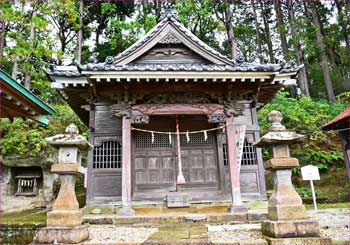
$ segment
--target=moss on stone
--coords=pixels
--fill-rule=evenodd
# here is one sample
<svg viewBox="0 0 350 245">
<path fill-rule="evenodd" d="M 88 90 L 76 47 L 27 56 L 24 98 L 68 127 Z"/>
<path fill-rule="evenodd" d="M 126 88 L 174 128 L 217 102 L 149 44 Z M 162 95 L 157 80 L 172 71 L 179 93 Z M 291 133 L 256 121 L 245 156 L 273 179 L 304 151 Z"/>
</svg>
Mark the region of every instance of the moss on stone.
<svg viewBox="0 0 350 245">
<path fill-rule="evenodd" d="M 83 209 L 83 213 L 86 214 L 112 214 L 116 213 L 116 209 L 114 205 L 86 205 Z"/>
<path fill-rule="evenodd" d="M 1 219 L 1 224 L 46 224 L 46 218 L 47 210 L 24 210 L 24 211 L 3 213 Z"/>
</svg>

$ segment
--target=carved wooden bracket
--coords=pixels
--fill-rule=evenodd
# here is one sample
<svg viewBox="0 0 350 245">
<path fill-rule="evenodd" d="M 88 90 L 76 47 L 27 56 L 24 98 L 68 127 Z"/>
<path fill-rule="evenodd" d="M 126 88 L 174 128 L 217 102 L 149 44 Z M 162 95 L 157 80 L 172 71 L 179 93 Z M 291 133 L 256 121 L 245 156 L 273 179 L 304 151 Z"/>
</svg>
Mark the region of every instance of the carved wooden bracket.
<svg viewBox="0 0 350 245">
<path fill-rule="evenodd" d="M 122 116 L 130 117 L 131 115 L 131 107 L 130 103 L 126 102 L 122 102 L 120 103 L 111 105 L 110 107 L 111 115 L 114 117 L 124 117 Z"/>
<path fill-rule="evenodd" d="M 232 116 L 230 115 L 237 116 L 242 115 L 243 113 L 244 107 L 242 103 L 239 103 L 235 101 L 224 102 L 224 111 L 227 117 L 228 116 Z"/>
<path fill-rule="evenodd" d="M 226 115 L 222 114 L 212 114 L 214 115 L 210 115 L 206 116 L 208 117 L 208 122 L 211 123 L 225 123 L 226 121 Z"/>
<path fill-rule="evenodd" d="M 131 118 L 131 124 L 148 124 L 149 122 L 149 116 L 145 115 L 132 115 Z"/>
<path fill-rule="evenodd" d="M 219 114 L 223 114 L 223 105 L 219 104 L 209 103 L 200 103 L 196 104 L 141 104 L 132 106 L 132 114 L 135 115 L 177 115 L 175 114 L 184 115 L 204 115 Z"/>
</svg>

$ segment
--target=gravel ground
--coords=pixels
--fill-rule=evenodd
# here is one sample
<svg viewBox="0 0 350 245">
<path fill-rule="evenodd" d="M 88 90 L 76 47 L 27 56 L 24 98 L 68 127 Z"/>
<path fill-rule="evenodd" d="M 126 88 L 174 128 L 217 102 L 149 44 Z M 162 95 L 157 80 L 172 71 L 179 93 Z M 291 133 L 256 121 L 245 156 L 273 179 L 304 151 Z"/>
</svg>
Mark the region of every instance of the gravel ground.
<svg viewBox="0 0 350 245">
<path fill-rule="evenodd" d="M 326 237 L 332 238 L 332 240 L 339 241 L 346 241 L 350 242 L 350 228 L 342 227 L 332 227 L 328 228 L 322 228 L 321 231 L 321 236 Z"/>
<path fill-rule="evenodd" d="M 227 243 L 253 244 L 267 244 L 266 240 L 262 239 L 262 235 L 260 229 L 260 224 L 244 224 L 240 225 L 208 225 L 208 242 L 224 244 Z"/>
<path fill-rule="evenodd" d="M 344 208 L 340 208 L 342 209 L 320 209 L 316 212 L 313 210 L 308 210 L 308 217 L 315 219 L 319 222 L 321 228 L 322 227 L 342 227 L 346 226 L 350 227 L 350 209 Z"/>
<path fill-rule="evenodd" d="M 92 225 L 89 227 L 90 239 L 83 244 L 93 244 L 124 243 L 141 243 L 145 241 L 159 229 L 157 228 L 148 228 L 106 225 Z M 208 225 L 208 242 L 223 243 L 223 244 L 227 243 L 254 244 L 267 244 L 266 240 L 262 239 L 261 228 L 260 224 L 240 224 L 232 225 L 228 224 L 218 225 Z M 307 214 L 311 218 L 315 218 L 320 223 L 322 236 L 331 238 L 336 241 L 350 241 L 350 209 L 322 209 L 316 213 L 310 209 Z"/>
<path fill-rule="evenodd" d="M 94 244 L 101 243 L 99 244 L 118 243 L 141 243 L 145 241 L 154 233 L 158 231 L 158 228 L 143 228 L 123 227 L 119 227 L 111 225 L 89 225 L 89 240 L 83 243 L 86 244 Z"/>
</svg>

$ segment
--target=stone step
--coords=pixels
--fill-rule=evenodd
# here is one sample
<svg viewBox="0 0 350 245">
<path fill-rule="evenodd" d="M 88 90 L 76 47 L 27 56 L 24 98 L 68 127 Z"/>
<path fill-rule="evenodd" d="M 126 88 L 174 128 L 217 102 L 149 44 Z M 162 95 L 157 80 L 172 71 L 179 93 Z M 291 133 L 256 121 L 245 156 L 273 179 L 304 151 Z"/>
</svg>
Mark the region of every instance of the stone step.
<svg viewBox="0 0 350 245">
<path fill-rule="evenodd" d="M 101 214 L 97 215 L 87 214 L 84 215 L 84 221 L 85 223 L 102 225 L 106 224 L 123 225 L 152 225 L 157 224 L 180 223 L 213 223 L 217 224 L 224 223 L 238 223 L 236 224 L 260 222 L 267 219 L 267 212 L 258 211 L 254 210 L 255 211 L 249 211 L 248 214 L 240 213 L 235 214 L 229 213 L 176 213 L 154 214 L 145 215 L 125 216 L 121 216 L 114 214 Z"/>
</svg>

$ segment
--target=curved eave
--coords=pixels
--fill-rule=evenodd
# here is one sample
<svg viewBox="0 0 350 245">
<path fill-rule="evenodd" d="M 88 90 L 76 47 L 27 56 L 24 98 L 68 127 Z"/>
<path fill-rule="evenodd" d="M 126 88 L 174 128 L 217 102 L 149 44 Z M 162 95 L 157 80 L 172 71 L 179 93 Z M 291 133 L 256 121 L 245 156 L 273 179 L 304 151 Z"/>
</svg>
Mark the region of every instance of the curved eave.
<svg viewBox="0 0 350 245">
<path fill-rule="evenodd" d="M 16 117 L 29 118 L 39 122 L 43 124 L 49 124 L 49 119 L 44 115 L 51 115 L 55 112 L 50 106 L 45 103 L 32 93 L 19 83 L 10 77 L 7 73 L 0 69 L 0 78 L 1 84 L 0 88 L 1 96 L 1 117 L 8 118 L 12 119 Z"/>
</svg>

